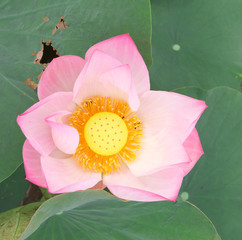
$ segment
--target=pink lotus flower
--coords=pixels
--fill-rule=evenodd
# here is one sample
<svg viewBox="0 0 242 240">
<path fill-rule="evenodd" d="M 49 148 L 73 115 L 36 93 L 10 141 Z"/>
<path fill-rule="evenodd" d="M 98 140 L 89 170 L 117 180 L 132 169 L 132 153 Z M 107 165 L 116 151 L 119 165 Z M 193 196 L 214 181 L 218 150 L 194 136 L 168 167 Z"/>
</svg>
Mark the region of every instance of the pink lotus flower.
<svg viewBox="0 0 242 240">
<path fill-rule="evenodd" d="M 17 121 L 27 139 L 23 147 L 23 157 L 26 174 L 26 178 L 33 183 L 46 188 L 52 193 L 60 193 L 76 191 L 92 188 L 102 188 L 106 186 L 115 195 L 122 199 L 142 201 L 176 200 L 183 178 L 193 167 L 203 152 L 195 125 L 206 106 L 205 102 L 175 93 L 162 91 L 151 91 L 148 72 L 145 64 L 133 41 L 127 33 L 101 42 L 91 47 L 86 53 L 85 60 L 77 56 L 63 56 L 54 59 L 45 70 L 39 83 L 38 92 L 39 101 L 22 114 L 18 116 Z"/>
</svg>

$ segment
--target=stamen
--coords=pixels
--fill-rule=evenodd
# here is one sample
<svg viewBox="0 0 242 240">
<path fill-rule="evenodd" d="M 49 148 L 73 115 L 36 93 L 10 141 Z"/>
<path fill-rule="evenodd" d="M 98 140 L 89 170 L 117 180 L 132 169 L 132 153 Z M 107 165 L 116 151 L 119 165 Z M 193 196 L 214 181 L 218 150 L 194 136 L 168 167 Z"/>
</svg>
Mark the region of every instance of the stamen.
<svg viewBox="0 0 242 240">
<path fill-rule="evenodd" d="M 79 133 L 79 144 L 73 157 L 78 159 L 79 165 L 88 170 L 93 170 L 104 174 L 108 174 L 114 171 L 119 171 L 126 162 L 133 161 L 137 158 L 135 152 L 140 149 L 140 141 L 142 134 L 142 124 L 140 120 L 132 111 L 127 103 L 107 97 L 101 97 L 97 96 L 83 101 L 70 118 L 71 126 L 75 127 Z"/>
</svg>

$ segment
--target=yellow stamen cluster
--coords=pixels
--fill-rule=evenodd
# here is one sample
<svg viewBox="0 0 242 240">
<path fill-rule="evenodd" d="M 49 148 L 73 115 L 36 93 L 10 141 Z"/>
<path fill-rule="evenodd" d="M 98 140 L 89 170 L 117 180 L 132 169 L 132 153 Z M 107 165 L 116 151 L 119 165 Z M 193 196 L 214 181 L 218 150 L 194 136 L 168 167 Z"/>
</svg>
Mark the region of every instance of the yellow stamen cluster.
<svg viewBox="0 0 242 240">
<path fill-rule="evenodd" d="M 75 127 L 78 130 L 80 139 L 79 144 L 73 157 L 78 159 L 79 163 L 84 169 L 91 170 L 105 174 L 107 174 L 120 170 L 125 162 L 133 161 L 136 157 L 135 151 L 137 151 L 140 147 L 140 141 L 142 134 L 142 124 L 139 118 L 132 111 L 127 103 L 107 97 L 93 97 L 86 100 L 82 101 L 70 118 L 71 126 Z"/>
</svg>

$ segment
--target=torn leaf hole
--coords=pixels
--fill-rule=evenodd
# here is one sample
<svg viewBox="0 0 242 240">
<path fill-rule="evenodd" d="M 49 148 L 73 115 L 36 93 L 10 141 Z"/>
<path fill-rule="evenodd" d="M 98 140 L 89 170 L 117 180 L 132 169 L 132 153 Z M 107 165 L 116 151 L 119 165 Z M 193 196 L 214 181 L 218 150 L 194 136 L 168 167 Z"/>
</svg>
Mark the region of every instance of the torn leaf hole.
<svg viewBox="0 0 242 240">
<path fill-rule="evenodd" d="M 41 64 L 46 65 L 46 64 L 51 62 L 54 58 L 59 57 L 58 51 L 52 46 L 52 42 L 50 39 L 48 43 L 46 43 L 43 39 L 42 42 L 42 46 L 41 50 L 37 53 L 32 53 L 32 55 L 36 55 L 36 57 L 33 63 L 36 64 Z"/>
<path fill-rule="evenodd" d="M 63 30 L 69 27 L 69 26 L 65 24 L 65 19 L 64 21 L 63 15 L 60 19 L 60 21 L 55 27 L 52 32 L 52 35 L 54 35 L 58 29 L 61 30 Z"/>
</svg>

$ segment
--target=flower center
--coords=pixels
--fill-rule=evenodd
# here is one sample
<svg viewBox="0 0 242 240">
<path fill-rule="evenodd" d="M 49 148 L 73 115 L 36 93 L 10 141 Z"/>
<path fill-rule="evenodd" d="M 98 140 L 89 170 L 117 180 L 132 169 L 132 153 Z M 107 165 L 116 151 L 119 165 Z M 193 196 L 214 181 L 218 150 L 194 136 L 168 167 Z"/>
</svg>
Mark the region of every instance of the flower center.
<svg viewBox="0 0 242 240">
<path fill-rule="evenodd" d="M 114 171 L 119 171 L 126 162 L 134 161 L 136 158 L 135 152 L 140 149 L 140 138 L 141 140 L 143 130 L 141 121 L 130 108 L 126 102 L 121 101 L 107 97 L 102 97 L 96 96 L 83 101 L 80 104 L 70 118 L 70 125 L 76 128 L 79 134 L 79 144 L 73 157 L 77 159 L 79 163 L 84 169 L 106 174 L 112 173 Z"/>
<path fill-rule="evenodd" d="M 87 122 L 84 128 L 84 136 L 87 143 L 91 150 L 98 154 L 105 156 L 109 156 L 117 153 L 123 148 L 127 141 L 128 134 L 128 130 L 126 125 L 124 121 L 123 121 L 121 117 L 114 113 L 108 112 L 100 112 L 92 116 Z"/>
</svg>

